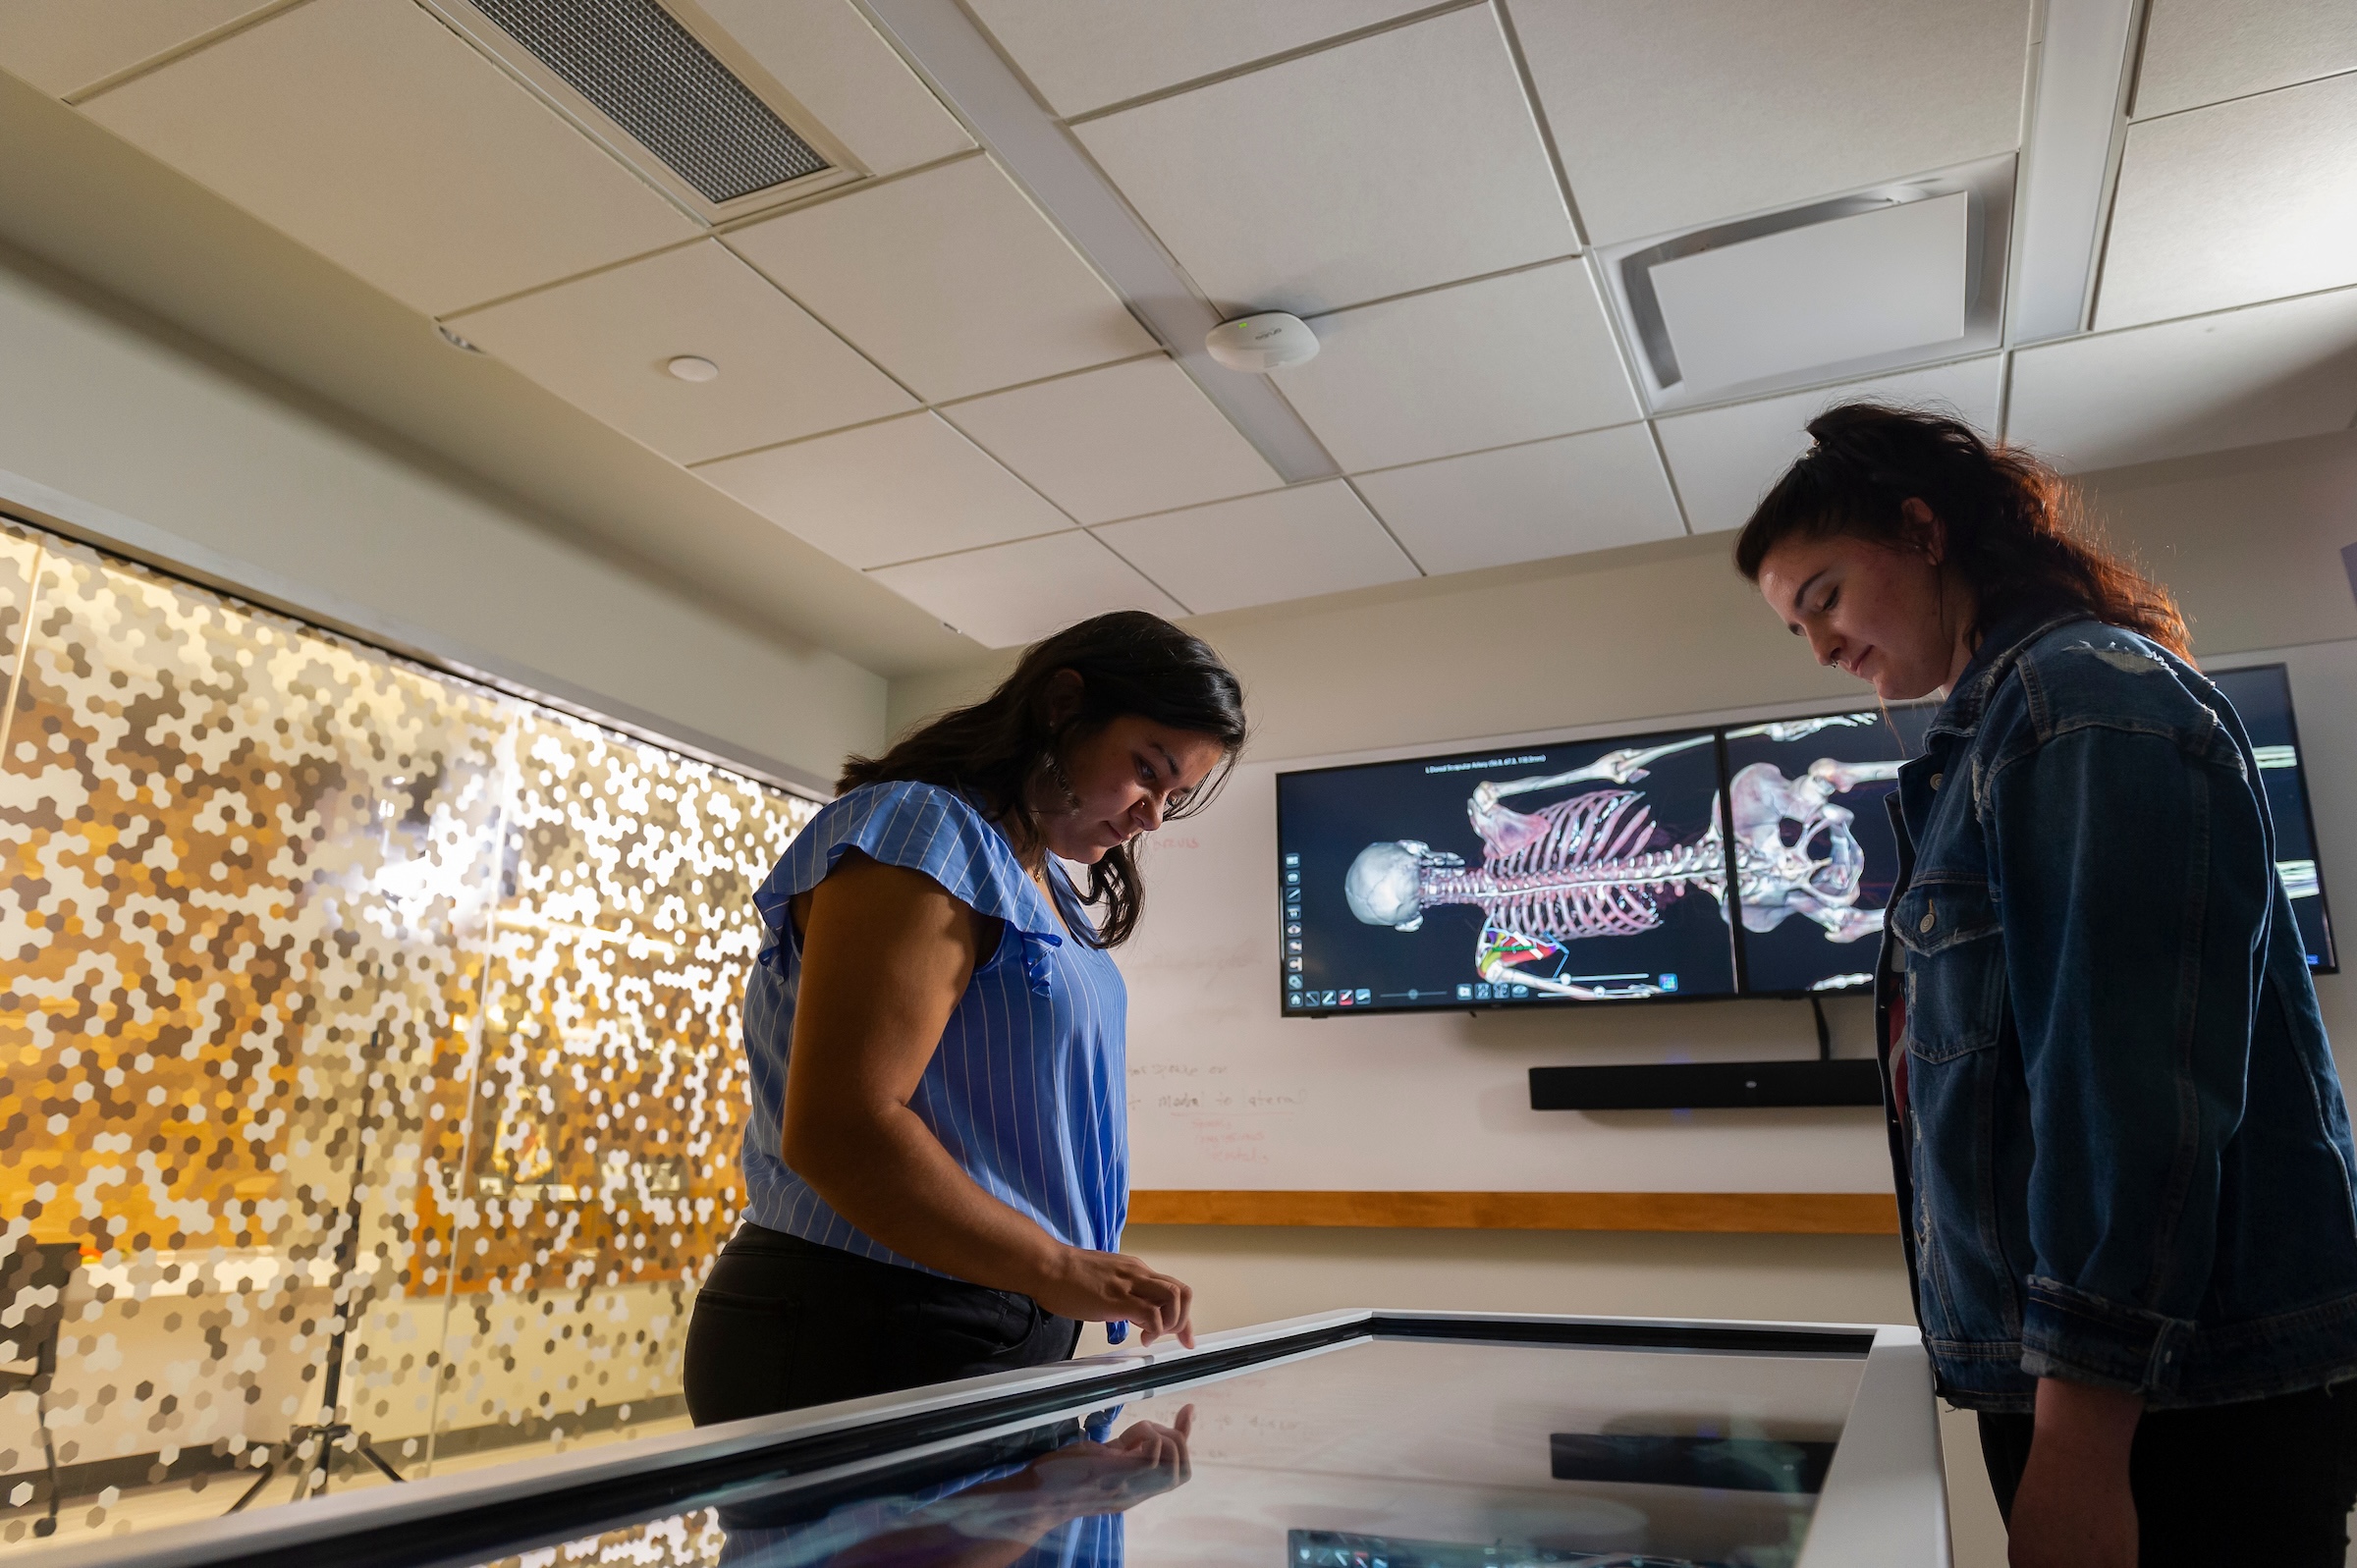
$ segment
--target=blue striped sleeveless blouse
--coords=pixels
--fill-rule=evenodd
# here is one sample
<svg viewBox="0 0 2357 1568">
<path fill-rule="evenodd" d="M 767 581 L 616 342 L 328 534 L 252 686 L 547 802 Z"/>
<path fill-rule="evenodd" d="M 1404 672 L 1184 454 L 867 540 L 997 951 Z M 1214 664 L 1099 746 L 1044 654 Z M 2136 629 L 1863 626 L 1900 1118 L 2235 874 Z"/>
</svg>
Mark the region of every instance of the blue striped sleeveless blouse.
<svg viewBox="0 0 2357 1568">
<path fill-rule="evenodd" d="M 851 1226 L 782 1159 L 782 1113 L 801 960 L 788 903 L 822 881 L 848 849 L 923 873 L 975 911 L 1003 923 L 1003 936 L 957 1004 L 908 1106 L 976 1183 L 1069 1246 L 1115 1251 L 1128 1207 L 1124 983 L 1108 953 L 1072 938 L 997 829 L 953 790 L 904 781 L 856 788 L 829 804 L 802 830 L 754 897 L 767 939 L 747 985 L 742 1018 L 752 1100 L 740 1154 L 751 1222 L 881 1262 L 923 1269 Z M 1060 902 L 1071 927 L 1088 930 L 1086 909 L 1051 860 Z"/>
</svg>

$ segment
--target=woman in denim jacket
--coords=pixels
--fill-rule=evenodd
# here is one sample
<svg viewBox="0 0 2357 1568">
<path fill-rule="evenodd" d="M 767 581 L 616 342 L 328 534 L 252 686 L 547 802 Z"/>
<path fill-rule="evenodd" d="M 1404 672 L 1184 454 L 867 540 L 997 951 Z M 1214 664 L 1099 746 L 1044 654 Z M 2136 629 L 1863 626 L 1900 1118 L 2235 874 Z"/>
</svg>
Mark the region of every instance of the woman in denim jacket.
<svg viewBox="0 0 2357 1568">
<path fill-rule="evenodd" d="M 1891 809 L 1902 858 L 1877 976 L 1888 1117 L 1917 1311 L 1945 1397 L 1979 1414 L 1984 1457 L 2011 1537 L 2011 1562 L 2088 1568 L 2177 1562 L 2341 1565 L 2357 1472 L 2357 1152 L 2288 901 L 2274 869 L 2274 834 L 2250 744 L 2235 711 L 2190 663 L 2185 625 L 2167 591 L 2083 537 L 2068 489 L 2050 469 L 1946 418 L 1850 404 L 1811 423 L 1815 445 L 1765 497 L 1736 543 L 1736 565 L 1814 653 L 1898 701 L 1945 692 L 1922 755 L 1902 769 Z"/>
</svg>

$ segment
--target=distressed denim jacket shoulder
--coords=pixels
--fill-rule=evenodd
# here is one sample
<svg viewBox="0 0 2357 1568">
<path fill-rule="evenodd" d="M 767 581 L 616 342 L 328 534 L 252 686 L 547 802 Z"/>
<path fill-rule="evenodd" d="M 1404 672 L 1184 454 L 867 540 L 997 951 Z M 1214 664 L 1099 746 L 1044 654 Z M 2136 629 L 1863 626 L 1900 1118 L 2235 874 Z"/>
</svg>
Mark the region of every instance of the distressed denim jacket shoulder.
<svg viewBox="0 0 2357 1568">
<path fill-rule="evenodd" d="M 2248 737 L 2227 701 L 2192 667 L 2133 632 L 2076 617 L 1997 628 L 1943 707 L 1890 803 L 1903 861 L 1877 972 L 1889 1118 L 1918 1313 L 1946 1397 L 1976 1410 L 2027 1410 L 2042 1375 L 2135 1391 L 2161 1409 L 2266 1397 L 2357 1377 L 2357 1150 L 2288 901 L 2274 866 L 2274 835 Z"/>
</svg>

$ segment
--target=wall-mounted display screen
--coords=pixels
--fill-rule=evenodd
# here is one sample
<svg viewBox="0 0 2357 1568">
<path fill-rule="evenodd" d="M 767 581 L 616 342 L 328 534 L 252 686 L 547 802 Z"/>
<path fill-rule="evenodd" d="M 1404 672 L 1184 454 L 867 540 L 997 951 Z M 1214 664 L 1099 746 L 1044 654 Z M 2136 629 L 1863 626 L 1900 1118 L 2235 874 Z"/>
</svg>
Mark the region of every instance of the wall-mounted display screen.
<svg viewBox="0 0 2357 1568">
<path fill-rule="evenodd" d="M 1286 1007 L 1292 1012 L 1733 994 L 1736 976 L 1730 931 L 1720 909 L 1727 888 L 1716 733 L 1703 730 L 1525 748 L 1503 754 L 1482 751 L 1279 776 Z"/>
<path fill-rule="evenodd" d="M 1283 1007 L 1294 1014 L 1750 996 L 1795 997 L 1869 989 L 1899 857 L 1885 807 L 1903 760 L 1920 754 L 1935 704 L 1848 710 L 1751 724 L 1428 756 L 1278 776 Z M 2336 967 L 2285 672 L 2279 664 L 2214 676 L 2249 730 L 2275 827 L 2278 867 L 2312 967 Z"/>
<path fill-rule="evenodd" d="M 2272 665 L 2209 674 L 2241 718 L 2257 760 L 2275 830 L 2277 872 L 2288 894 L 2311 969 L 2337 972 L 2336 953 L 2317 857 L 2312 813 L 2284 665 Z"/>
</svg>

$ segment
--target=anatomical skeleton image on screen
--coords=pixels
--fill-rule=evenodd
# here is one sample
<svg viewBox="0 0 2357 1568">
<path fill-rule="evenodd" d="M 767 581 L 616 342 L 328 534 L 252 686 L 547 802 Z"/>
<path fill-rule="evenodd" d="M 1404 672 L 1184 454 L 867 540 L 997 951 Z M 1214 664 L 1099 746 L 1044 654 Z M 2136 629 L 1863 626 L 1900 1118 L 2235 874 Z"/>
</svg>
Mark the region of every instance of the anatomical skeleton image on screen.
<svg viewBox="0 0 2357 1568">
<path fill-rule="evenodd" d="M 1502 755 L 1464 754 L 1284 775 L 1279 782 L 1285 883 L 1288 1008 L 1441 1006 L 1472 1003 L 1600 1001 L 1733 993 L 1735 975 L 1730 934 L 1721 909 L 1727 878 L 1715 735 L 1706 730 L 1550 745 Z"/>
<path fill-rule="evenodd" d="M 1656 826 L 1642 791 L 1632 788 L 1661 758 L 1713 743 L 1705 733 L 1651 746 L 1619 748 L 1572 771 L 1474 784 L 1465 810 L 1484 849 L 1481 866 L 1413 838 L 1371 843 L 1352 861 L 1343 886 L 1349 909 L 1360 922 L 1408 932 L 1421 928 L 1426 908 L 1448 904 L 1475 904 L 1484 916 L 1472 967 L 1481 980 L 1582 1000 L 1617 1000 L 1662 995 L 1658 976 L 1570 977 L 1562 962 L 1571 945 L 1597 939 L 1634 936 L 1661 928 L 1665 903 L 1694 892 L 1725 901 L 1725 847 L 1715 808 L 1707 829 L 1689 842 L 1674 842 Z M 1505 800 L 1600 782 L 1610 786 L 1576 792 L 1523 813 Z"/>
</svg>

